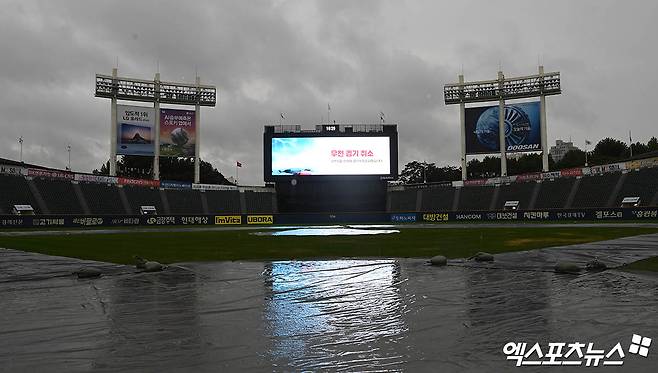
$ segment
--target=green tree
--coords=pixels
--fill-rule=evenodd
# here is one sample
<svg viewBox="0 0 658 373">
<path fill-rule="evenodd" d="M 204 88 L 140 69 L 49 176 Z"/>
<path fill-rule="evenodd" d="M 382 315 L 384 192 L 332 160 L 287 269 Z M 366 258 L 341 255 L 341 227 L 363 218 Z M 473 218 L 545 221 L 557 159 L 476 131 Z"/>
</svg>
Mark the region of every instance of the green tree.
<svg viewBox="0 0 658 373">
<path fill-rule="evenodd" d="M 399 176 L 399 180 L 406 184 L 410 184 L 428 182 L 439 182 L 460 180 L 461 176 L 461 169 L 453 166 L 438 167 L 433 163 L 413 161 L 406 164 Z"/>
<path fill-rule="evenodd" d="M 160 160 L 160 179 L 165 180 L 190 181 L 194 181 L 194 158 L 186 158 L 163 157 Z M 153 161 L 151 157 L 131 156 L 123 156 L 117 162 L 117 176 L 137 178 L 153 178 Z M 208 162 L 201 160 L 200 169 L 200 182 L 212 184 L 231 184 L 221 173 Z M 100 169 L 95 169 L 92 174 L 101 175 L 109 175 L 109 161 L 102 165 Z"/>
<path fill-rule="evenodd" d="M 585 166 L 585 152 L 579 149 L 575 149 L 567 152 L 559 161 L 555 163 L 554 169 L 557 170 L 568 168 L 581 167 Z M 588 161 L 589 164 L 589 158 Z"/>
<path fill-rule="evenodd" d="M 598 142 L 591 154 L 591 159 L 590 163 L 593 165 L 598 165 L 612 163 L 627 158 L 630 154 L 628 146 L 624 142 L 610 138 L 605 138 Z"/>
<path fill-rule="evenodd" d="M 648 142 L 647 144 L 647 148 L 648 152 L 651 152 L 658 151 L 658 140 L 656 137 L 652 137 Z"/>
</svg>

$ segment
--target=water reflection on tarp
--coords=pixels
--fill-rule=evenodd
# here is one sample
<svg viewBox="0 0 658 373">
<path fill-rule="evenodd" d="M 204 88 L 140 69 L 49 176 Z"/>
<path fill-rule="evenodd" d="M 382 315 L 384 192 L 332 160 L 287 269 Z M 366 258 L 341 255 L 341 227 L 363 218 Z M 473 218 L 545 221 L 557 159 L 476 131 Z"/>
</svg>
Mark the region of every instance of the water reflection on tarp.
<svg viewBox="0 0 658 373">
<path fill-rule="evenodd" d="M 343 260 L 331 261 L 276 262 L 265 266 L 265 283 L 270 290 L 265 307 L 265 318 L 269 324 L 267 330 L 272 341 L 270 357 L 275 365 L 292 366 L 301 369 L 357 370 L 376 367 L 390 369 L 404 361 L 402 353 L 405 349 L 401 345 L 408 328 L 405 324 L 404 317 L 413 301 L 414 295 L 400 292 L 400 264 L 395 260 Z"/>
<path fill-rule="evenodd" d="M 651 337 L 658 335 L 658 277 L 615 270 L 577 275 L 554 274 L 551 269 L 556 260 L 568 260 L 583 264 L 596 256 L 611 266 L 658 255 L 658 234 L 603 242 L 497 255 L 494 263 L 476 263 L 452 259 L 447 267 L 431 267 L 423 259 L 394 259 L 268 262 L 182 263 L 159 273 L 137 273 L 135 268 L 0 249 L 0 370 L 13 371 L 255 371 L 514 371 L 514 363 L 506 360 L 501 347 L 508 342 L 590 342 L 607 349 L 620 341 L 626 348 L 633 333 Z M 647 358 L 627 354 L 624 371 L 653 372 L 658 364 L 658 355 L 652 350 Z M 83 265 L 96 265 L 105 273 L 100 279 L 80 280 L 69 274 Z M 523 372 L 546 371 L 539 368 L 523 367 Z"/>
<path fill-rule="evenodd" d="M 341 228 L 305 228 L 286 230 L 278 231 L 258 232 L 252 233 L 255 235 L 288 236 L 338 236 L 369 235 L 374 235 L 399 233 L 399 230 L 383 229 L 360 229 L 339 227 Z"/>
</svg>

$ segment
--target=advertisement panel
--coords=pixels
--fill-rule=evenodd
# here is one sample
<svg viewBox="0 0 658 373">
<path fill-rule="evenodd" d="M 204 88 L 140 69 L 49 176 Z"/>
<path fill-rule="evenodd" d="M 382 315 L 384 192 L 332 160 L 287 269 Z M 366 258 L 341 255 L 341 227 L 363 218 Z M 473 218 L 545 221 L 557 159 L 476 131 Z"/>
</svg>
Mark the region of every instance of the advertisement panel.
<svg viewBox="0 0 658 373">
<path fill-rule="evenodd" d="M 160 185 L 160 181 L 158 180 L 140 179 L 136 179 L 120 177 L 118 179 L 118 184 L 123 185 L 127 185 L 147 187 L 159 187 Z"/>
<path fill-rule="evenodd" d="M 117 154 L 124 155 L 129 155 L 154 156 L 154 134 L 155 113 L 154 108 L 135 106 L 117 105 Z"/>
<path fill-rule="evenodd" d="M 70 172 L 54 170 L 38 169 L 29 168 L 27 171 L 27 176 L 34 177 L 41 177 L 48 178 L 61 179 L 74 180 L 74 174 Z"/>
<path fill-rule="evenodd" d="M 507 152 L 518 152 L 537 151 L 541 150 L 541 137 L 539 111 L 539 102 L 530 102 L 509 105 L 505 105 L 505 135 Z M 499 136 L 499 106 L 493 106 L 466 108 L 465 112 L 466 140 L 466 154 L 482 154 L 499 152 L 500 147 Z"/>
<path fill-rule="evenodd" d="M 23 175 L 25 171 L 23 167 L 11 165 L 0 165 L 0 174 L 19 175 Z"/>
<path fill-rule="evenodd" d="M 78 181 L 109 184 L 118 184 L 118 178 L 116 177 L 99 175 L 81 174 L 75 174 L 74 179 Z"/>
<path fill-rule="evenodd" d="M 538 180 L 542 178 L 542 174 L 538 172 L 534 173 L 530 173 L 518 175 L 516 177 L 516 181 L 519 182 Z"/>
<path fill-rule="evenodd" d="M 248 225 L 261 224 L 265 224 L 269 225 L 273 224 L 273 215 L 248 215 L 247 218 L 247 223 Z"/>
<path fill-rule="evenodd" d="M 191 182 L 179 181 L 165 180 L 161 180 L 160 182 L 160 186 L 161 188 L 174 189 L 192 189 L 192 184 Z"/>
<path fill-rule="evenodd" d="M 391 222 L 396 223 L 414 223 L 417 221 L 417 217 L 416 213 L 399 213 L 395 214 L 391 214 Z"/>
<path fill-rule="evenodd" d="M 242 219 L 241 215 L 223 215 L 221 216 L 215 216 L 215 225 L 238 225 L 242 224 Z"/>
<path fill-rule="evenodd" d="M 196 112 L 192 110 L 160 109 L 160 155 L 166 157 L 195 157 L 196 134 L 195 117 Z"/>
<path fill-rule="evenodd" d="M 271 138 L 271 145 L 272 152 L 271 161 L 271 176 L 336 175 L 386 175 L 391 174 L 390 138 L 385 136 L 371 137 L 303 137 Z"/>
<path fill-rule="evenodd" d="M 563 177 L 573 177 L 582 176 L 583 174 L 583 169 L 581 168 L 572 168 L 568 169 L 564 169 L 560 170 L 560 176 Z"/>
<path fill-rule="evenodd" d="M 238 190 L 238 186 L 228 185 L 206 184 L 201 184 L 193 183 L 192 185 L 192 189 L 197 190 Z"/>
</svg>

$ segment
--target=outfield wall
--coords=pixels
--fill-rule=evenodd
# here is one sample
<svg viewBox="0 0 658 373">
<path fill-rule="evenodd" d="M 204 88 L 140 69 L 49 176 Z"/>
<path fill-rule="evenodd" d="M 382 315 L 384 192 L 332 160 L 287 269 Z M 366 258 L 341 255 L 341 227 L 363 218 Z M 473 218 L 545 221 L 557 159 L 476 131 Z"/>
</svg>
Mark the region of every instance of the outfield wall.
<svg viewBox="0 0 658 373">
<path fill-rule="evenodd" d="M 545 210 L 519 211 L 473 211 L 455 212 L 433 211 L 417 213 L 382 213 L 302 214 L 216 215 L 130 215 L 114 216 L 110 215 L 96 216 L 54 215 L 17 216 L 13 215 L 0 215 L 0 229 L 23 228 L 90 227 L 171 226 L 244 226 L 281 224 L 285 225 L 296 224 L 392 223 L 444 223 L 475 222 L 498 222 L 511 221 L 526 222 L 549 221 L 635 221 L 658 222 L 658 208 L 639 207 L 636 208 L 586 209 Z"/>
</svg>

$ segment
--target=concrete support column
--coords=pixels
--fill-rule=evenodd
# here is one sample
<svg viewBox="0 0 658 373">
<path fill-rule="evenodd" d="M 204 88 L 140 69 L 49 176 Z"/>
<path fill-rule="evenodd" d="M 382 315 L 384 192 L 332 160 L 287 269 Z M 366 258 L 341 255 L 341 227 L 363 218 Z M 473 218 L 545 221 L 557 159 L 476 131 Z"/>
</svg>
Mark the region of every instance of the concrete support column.
<svg viewBox="0 0 658 373">
<path fill-rule="evenodd" d="M 543 83 L 544 67 L 539 65 L 539 71 L 541 86 L 542 84 L 540 99 L 540 124 L 541 136 L 542 158 L 542 168 L 543 172 L 549 172 L 549 151 L 547 143 L 547 135 L 546 112 L 546 105 L 545 96 L 543 93 Z"/>
<path fill-rule="evenodd" d="M 117 96 L 116 98 L 118 92 L 114 91 L 111 100 L 111 121 L 110 126 L 111 128 L 110 153 L 109 170 L 110 176 L 116 176 L 116 167 L 117 145 Z M 117 87 L 117 68 L 112 68 L 113 87 Z"/>
<path fill-rule="evenodd" d="M 461 138 L 461 161 L 462 181 L 465 181 L 467 178 L 467 171 L 466 148 L 466 140 L 465 117 L 465 104 L 463 101 L 463 87 L 462 85 L 461 90 L 462 101 L 460 103 L 460 116 Z M 464 83 L 464 76 L 459 74 L 459 83 L 462 84 Z"/>
<path fill-rule="evenodd" d="M 160 74 L 159 72 L 155 74 L 155 96 L 156 94 L 154 105 L 155 118 L 154 129 L 155 136 L 154 137 L 154 147 L 153 170 L 153 180 L 160 180 L 159 160 L 160 156 L 160 92 Z"/>
<path fill-rule="evenodd" d="M 198 95 L 197 102 L 195 108 L 195 129 L 196 133 L 195 150 L 194 180 L 195 183 L 200 183 L 200 141 L 201 137 L 200 120 L 200 102 L 199 104 L 200 96 L 200 77 L 196 76 L 197 94 Z"/>
<path fill-rule="evenodd" d="M 501 163 L 501 177 L 507 176 L 506 152 L 505 131 L 505 102 L 502 95 L 504 76 L 502 71 L 498 71 L 498 85 L 500 94 L 499 107 L 499 139 L 500 143 Z"/>
</svg>

